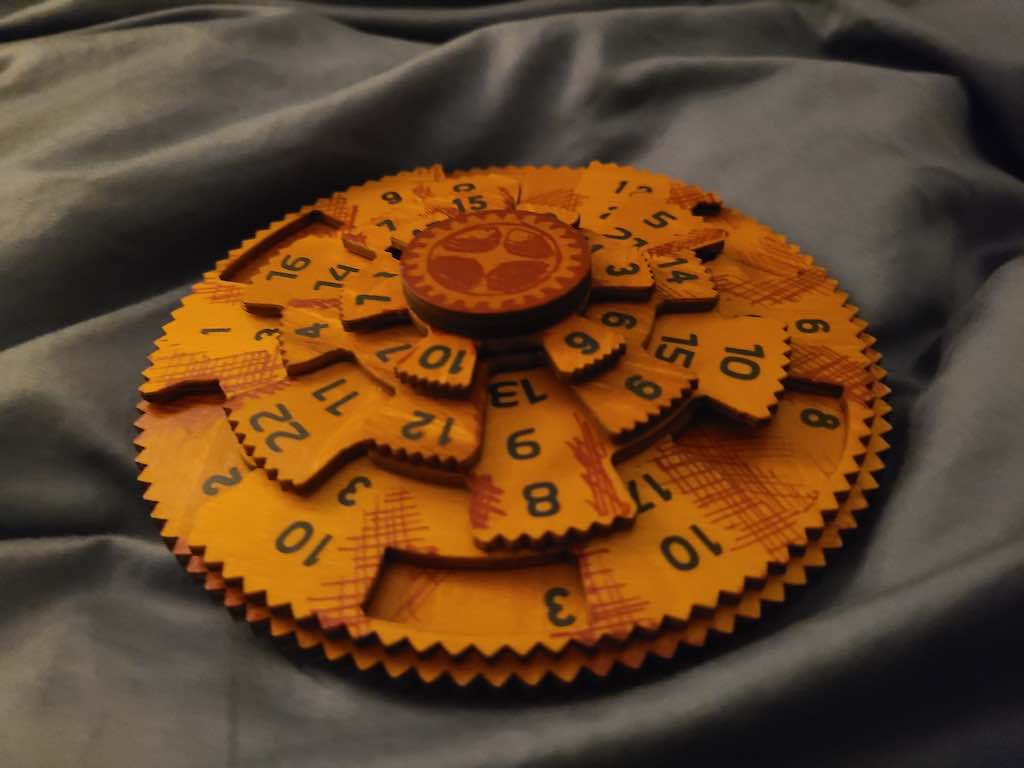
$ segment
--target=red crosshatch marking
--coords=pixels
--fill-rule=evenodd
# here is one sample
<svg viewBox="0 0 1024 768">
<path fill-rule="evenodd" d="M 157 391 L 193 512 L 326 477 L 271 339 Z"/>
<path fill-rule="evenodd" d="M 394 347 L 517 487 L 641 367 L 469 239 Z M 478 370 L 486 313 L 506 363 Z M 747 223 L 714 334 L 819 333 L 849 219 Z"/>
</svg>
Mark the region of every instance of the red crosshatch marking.
<svg viewBox="0 0 1024 768">
<path fill-rule="evenodd" d="M 291 299 L 287 305 L 291 307 L 314 309 L 328 310 L 340 308 L 341 300 L 340 296 L 336 298 L 324 299 L 296 298 Z"/>
<path fill-rule="evenodd" d="M 811 267 L 809 258 L 790 245 L 784 240 L 772 235 L 761 235 L 753 247 L 745 247 L 740 243 L 733 244 L 732 251 L 742 262 L 751 267 L 779 277 L 794 278 L 800 272 L 810 269 L 825 274 L 819 267 Z"/>
<path fill-rule="evenodd" d="M 409 622 L 417 620 L 417 609 L 424 601 L 444 579 L 447 574 L 439 569 L 425 569 L 417 574 L 407 596 L 396 608 L 391 620 Z"/>
<path fill-rule="evenodd" d="M 873 383 L 868 361 L 863 355 L 849 356 L 843 355 L 825 346 L 817 345 L 793 344 L 791 348 L 791 362 L 789 372 L 790 377 L 842 386 L 846 395 L 861 404 L 866 404 L 870 396 L 870 390 Z"/>
<path fill-rule="evenodd" d="M 774 472 L 748 464 L 744 454 L 750 450 L 747 441 L 730 438 L 716 430 L 698 428 L 690 431 L 680 442 L 661 444 L 654 462 L 681 492 L 692 497 L 701 509 L 707 511 L 709 522 L 733 533 L 731 549 L 735 550 L 756 545 L 763 547 L 770 556 L 780 559 L 785 556 L 788 544 L 799 539 L 800 532 L 793 521 L 800 515 L 810 509 L 818 498 L 818 492 L 803 489 L 798 485 L 779 478 Z M 787 453 L 779 446 L 779 453 Z"/>
<path fill-rule="evenodd" d="M 554 632 L 552 637 L 570 637 L 589 643 L 596 642 L 602 635 L 627 633 L 638 626 L 651 629 L 656 628 L 657 622 L 644 614 L 650 601 L 643 598 L 626 594 L 627 585 L 618 579 L 610 567 L 602 564 L 602 556 L 609 552 L 607 547 L 583 550 L 578 553 L 580 576 L 587 602 L 589 617 L 588 625 L 582 629 Z"/>
<path fill-rule="evenodd" d="M 470 518 L 471 526 L 475 529 L 489 529 L 491 516 L 507 516 L 505 512 L 500 505 L 504 490 L 494 484 L 492 476 L 488 474 L 472 474 L 469 479 L 471 495 L 470 504 Z"/>
<path fill-rule="evenodd" d="M 572 189 L 556 189 L 533 195 L 521 202 L 526 204 L 556 207 L 572 211 L 577 210 L 584 200 L 584 197 L 578 194 Z"/>
<path fill-rule="evenodd" d="M 368 239 L 365 232 L 353 232 L 355 231 L 345 234 L 346 242 L 351 242 L 358 243 L 364 246 L 366 245 Z"/>
<path fill-rule="evenodd" d="M 289 388 L 289 380 L 284 377 L 280 378 L 272 378 L 267 381 L 240 391 L 229 388 L 224 391 L 227 403 L 232 409 L 240 408 L 244 401 L 269 395 Z"/>
<path fill-rule="evenodd" d="M 278 381 L 281 377 L 281 370 L 274 355 L 264 350 L 254 350 L 213 358 L 207 352 L 173 353 L 159 357 L 145 374 L 150 382 L 162 388 L 167 388 L 184 383 L 217 381 L 228 396 Z"/>
<path fill-rule="evenodd" d="M 662 245 L 650 247 L 646 250 L 649 256 L 655 259 L 681 255 L 692 255 L 687 252 L 698 250 L 703 247 L 724 241 L 727 234 L 726 230 L 720 229 L 707 228 L 691 231 Z"/>
<path fill-rule="evenodd" d="M 243 290 L 245 285 L 237 283 L 228 283 L 216 281 L 214 282 L 204 282 L 195 286 L 193 290 L 194 295 L 202 297 L 206 301 L 213 303 L 234 303 L 241 300 Z"/>
<path fill-rule="evenodd" d="M 731 274 L 715 274 L 716 284 L 720 292 L 744 299 L 756 305 L 774 305 L 796 301 L 806 294 L 815 293 L 827 295 L 834 292 L 825 272 L 816 268 L 812 268 L 797 272 L 792 276 L 759 280 L 745 276 L 741 277 Z"/>
<path fill-rule="evenodd" d="M 717 206 L 721 204 L 721 200 L 716 194 L 706 192 L 695 186 L 677 183 L 672 183 L 666 201 L 685 209 L 690 210 L 700 204 Z"/>
<path fill-rule="evenodd" d="M 581 477 L 590 489 L 592 494 L 589 504 L 600 517 L 623 516 L 629 513 L 631 506 L 616 493 L 611 477 L 602 461 L 609 455 L 607 449 L 591 426 L 579 412 L 574 414 L 581 431 L 580 436 L 574 437 L 566 443 L 583 469 Z"/>
<path fill-rule="evenodd" d="M 357 209 L 355 206 L 350 206 L 344 194 L 337 194 L 317 206 L 318 209 L 323 211 L 326 215 L 338 221 L 341 225 L 343 230 L 349 230 L 354 226 Z"/>
<path fill-rule="evenodd" d="M 423 533 L 429 528 L 420 522 L 411 493 L 403 489 L 385 494 L 382 501 L 378 495 L 373 510 L 365 514 L 360 534 L 348 537 L 350 545 L 338 547 L 339 551 L 352 553 L 353 575 L 342 579 L 324 582 L 322 586 L 333 589 L 330 595 L 309 597 L 310 602 L 323 604 L 317 612 L 323 628 L 345 626 L 352 637 L 364 634 L 370 622 L 363 609 L 365 600 L 376 576 L 386 548 L 391 547 L 402 550 L 432 553 L 436 548 L 423 546 Z M 430 592 L 425 585 L 413 591 L 422 600 Z"/>
<path fill-rule="evenodd" d="M 424 183 L 420 183 L 413 187 L 413 192 L 419 199 L 427 199 L 435 196 L 430 186 Z"/>
</svg>

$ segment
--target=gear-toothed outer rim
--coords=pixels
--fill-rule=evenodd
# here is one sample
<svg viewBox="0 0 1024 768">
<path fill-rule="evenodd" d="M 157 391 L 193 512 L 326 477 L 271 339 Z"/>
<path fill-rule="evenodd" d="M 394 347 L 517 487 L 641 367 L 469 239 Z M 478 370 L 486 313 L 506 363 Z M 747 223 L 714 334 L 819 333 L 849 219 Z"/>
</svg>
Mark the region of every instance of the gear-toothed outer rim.
<svg viewBox="0 0 1024 768">
<path fill-rule="evenodd" d="M 223 272 L 238 261 L 251 246 L 255 244 L 281 226 L 323 206 L 327 206 L 345 192 L 328 197 L 322 198 L 311 204 L 304 207 L 293 213 L 283 217 L 245 241 L 224 258 L 219 260 L 213 269 L 204 274 L 204 282 L 218 279 Z M 869 447 L 865 448 L 866 452 L 861 454 L 862 466 L 858 479 L 863 478 L 867 490 L 876 486 L 872 477 L 881 467 L 880 455 L 885 450 L 884 439 L 880 448 L 873 450 Z M 146 457 L 145 442 L 142 435 L 135 442 L 141 448 L 136 460 L 142 468 L 139 480 L 148 487 L 144 498 L 154 502 L 153 517 L 162 519 L 158 500 L 149 488 L 150 484 L 146 477 Z M 870 419 L 872 426 L 872 435 L 879 438 L 890 429 L 883 415 L 889 410 L 883 403 L 883 410 L 879 411 L 876 406 L 875 416 Z M 805 567 L 817 567 L 825 562 L 822 554 L 821 563 L 813 562 L 801 563 L 796 566 L 795 575 L 789 576 L 791 570 L 787 569 L 787 584 L 803 583 Z M 637 665 L 623 662 L 628 666 L 637 666 L 650 653 L 661 656 L 670 656 L 674 654 L 676 649 L 683 641 L 676 642 L 669 653 L 663 653 L 660 647 L 651 649 L 645 652 Z M 179 539 L 169 539 L 168 543 L 174 553 L 180 557 L 186 557 L 187 551 L 184 542 Z M 788 242 L 785 237 L 773 232 L 786 247 L 811 263 L 810 257 L 800 251 L 798 247 Z M 480 673 L 467 677 L 451 677 L 459 685 L 467 684 L 484 673 Z M 876 392 L 879 386 L 884 387 L 880 379 L 885 375 L 883 370 L 876 365 L 872 369 L 876 376 Z M 405 673 L 409 669 L 401 670 L 385 664 L 385 668 L 389 675 L 397 676 Z M 484 680 L 493 685 L 501 685 L 510 678 L 506 677 L 500 680 L 485 676 Z M 866 339 L 865 348 L 870 353 L 869 345 L 875 340 L 863 330 L 860 336 Z M 548 653 L 542 643 L 537 643 L 529 652 Z M 414 175 L 421 169 L 405 172 L 387 178 L 399 178 Z M 559 679 L 570 680 L 575 678 L 583 668 L 588 668 L 585 663 L 568 678 L 560 677 Z M 539 682 L 539 680 L 528 679 L 517 674 L 512 676 L 527 682 Z M 193 556 L 188 559 L 194 569 L 198 568 L 197 563 L 197 558 Z M 467 175 L 478 170 L 473 171 L 453 172 L 451 176 Z M 721 591 L 715 604 L 722 605 L 722 599 L 727 592 Z M 607 674 L 610 668 L 603 671 L 590 669 L 598 675 Z M 427 678 L 424 674 L 419 675 L 425 682 L 431 682 L 437 678 Z M 842 545 L 838 542 L 832 545 L 825 545 L 825 549 L 830 549 Z M 851 322 L 863 323 L 854 313 Z M 847 305 L 845 294 L 839 291 L 844 306 Z M 748 216 L 748 220 L 761 226 L 759 222 Z M 360 666 L 374 666 L 384 662 L 378 662 Z M 759 599 L 775 601 L 772 597 L 764 597 Z M 146 407 L 146 403 L 140 403 L 140 410 Z M 345 190 L 356 188 L 363 185 L 354 185 Z M 371 645 L 377 638 L 370 637 Z M 176 315 L 178 311 L 176 308 L 171 317 Z M 482 170 L 494 172 L 494 168 Z M 874 462 L 874 466 L 868 467 L 870 462 Z M 708 608 L 713 608 L 716 606 L 702 606 Z M 876 397 L 883 398 L 884 394 Z"/>
</svg>

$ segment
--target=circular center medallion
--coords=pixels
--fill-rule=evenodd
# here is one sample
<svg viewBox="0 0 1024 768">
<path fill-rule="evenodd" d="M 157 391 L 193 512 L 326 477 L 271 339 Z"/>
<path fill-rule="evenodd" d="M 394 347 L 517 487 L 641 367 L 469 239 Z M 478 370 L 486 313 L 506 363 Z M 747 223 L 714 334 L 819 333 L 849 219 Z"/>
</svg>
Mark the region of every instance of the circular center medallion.
<svg viewBox="0 0 1024 768">
<path fill-rule="evenodd" d="M 581 233 L 550 215 L 514 210 L 478 212 L 432 225 L 415 237 L 402 254 L 401 271 L 406 298 L 412 310 L 432 325 L 455 333 L 489 336 L 508 336 L 531 332 L 574 311 L 590 291 L 590 258 L 586 240 Z"/>
</svg>

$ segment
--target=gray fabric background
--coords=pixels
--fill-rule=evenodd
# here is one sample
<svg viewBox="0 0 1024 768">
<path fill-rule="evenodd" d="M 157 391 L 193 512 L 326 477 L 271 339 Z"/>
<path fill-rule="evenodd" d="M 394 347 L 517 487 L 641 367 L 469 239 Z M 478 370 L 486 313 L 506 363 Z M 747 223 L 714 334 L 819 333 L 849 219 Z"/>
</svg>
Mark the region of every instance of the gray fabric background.
<svg viewBox="0 0 1024 768">
<path fill-rule="evenodd" d="M 277 2 L 181 6 L 135 0 L 0 5 L 0 682 L 0 766 L 314 766 L 697 765 L 1020 765 L 1024 759 L 1021 646 L 1024 548 L 1024 3 L 1014 0 L 884 4 L 870 0 L 815 4 L 768 2 L 612 9 L 612 2 L 532 0 L 481 7 L 367 6 Z M 132 448 L 135 390 L 153 340 L 187 286 L 224 251 L 273 218 L 336 189 L 395 170 L 438 161 L 451 168 L 490 163 L 583 164 L 594 158 L 635 164 L 699 183 L 794 239 L 834 274 L 873 324 L 896 390 L 894 448 L 876 508 L 834 563 L 761 623 L 640 675 L 615 674 L 611 683 L 494 693 L 393 683 L 284 652 L 204 597 L 167 553 L 141 499 Z"/>
</svg>

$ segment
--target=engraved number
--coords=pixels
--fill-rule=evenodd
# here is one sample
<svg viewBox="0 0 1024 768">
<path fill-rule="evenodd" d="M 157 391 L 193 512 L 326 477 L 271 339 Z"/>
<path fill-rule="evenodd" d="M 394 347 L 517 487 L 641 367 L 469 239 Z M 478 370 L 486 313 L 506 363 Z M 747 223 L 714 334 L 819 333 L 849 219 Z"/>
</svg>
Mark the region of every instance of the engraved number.
<svg viewBox="0 0 1024 768">
<path fill-rule="evenodd" d="M 338 416 L 343 415 L 340 410 L 343 405 L 357 397 L 360 393 L 354 390 L 347 393 L 338 399 L 330 403 L 325 409 L 329 413 L 334 416 Z M 341 378 L 314 391 L 312 394 L 315 399 L 321 402 L 327 400 L 327 393 L 336 388 L 346 383 L 346 378 Z"/>
<path fill-rule="evenodd" d="M 627 485 L 630 495 L 634 502 L 638 514 L 651 510 L 657 505 L 652 501 L 641 501 L 639 485 L 636 480 L 630 480 Z M 667 489 L 648 473 L 644 473 L 640 478 L 664 501 L 669 501 L 672 497 L 671 491 Z"/>
<path fill-rule="evenodd" d="M 588 334 L 581 331 L 575 331 L 565 336 L 565 343 L 570 347 L 577 350 L 584 355 L 590 355 L 597 351 L 599 347 L 598 341 Z"/>
<path fill-rule="evenodd" d="M 810 334 L 821 332 L 828 332 L 831 328 L 830 324 L 825 320 L 821 319 L 806 318 L 797 320 L 795 324 L 797 330 L 803 333 Z"/>
<path fill-rule="evenodd" d="M 423 428 L 435 421 L 437 415 L 424 411 L 414 410 L 413 415 L 419 417 L 407 423 L 401 428 L 401 435 L 410 440 L 421 440 L 426 435 Z M 454 424 L 454 418 L 448 416 L 444 422 L 437 441 L 438 445 L 443 446 L 451 442 L 450 432 Z"/>
<path fill-rule="evenodd" d="M 530 380 L 524 378 L 517 382 L 509 380 L 493 382 L 488 386 L 491 406 L 497 408 L 503 408 L 514 407 L 518 405 L 517 392 L 520 386 L 528 403 L 535 404 L 547 399 L 547 395 L 535 391 Z"/>
<path fill-rule="evenodd" d="M 309 326 L 296 329 L 295 331 L 296 335 L 312 338 L 319 338 L 321 330 L 329 327 L 327 323 L 316 322 Z"/>
<path fill-rule="evenodd" d="M 541 446 L 537 441 L 524 439 L 527 435 L 535 434 L 536 429 L 531 427 L 512 432 L 507 439 L 506 444 L 509 455 L 514 459 L 519 460 L 525 460 L 534 458 L 541 453 Z"/>
<path fill-rule="evenodd" d="M 236 467 L 232 467 L 227 475 L 216 474 L 212 475 L 203 482 L 202 489 L 204 494 L 212 496 L 218 494 L 218 486 L 224 486 L 226 487 L 235 485 L 241 481 L 242 477 L 240 470 Z"/>
<path fill-rule="evenodd" d="M 557 486 L 551 482 L 545 481 L 532 483 L 523 487 L 523 496 L 527 503 L 527 511 L 531 516 L 544 517 L 556 514 L 560 509 Z"/>
<path fill-rule="evenodd" d="M 639 237 L 633 235 L 631 231 L 618 225 L 615 229 L 617 234 L 604 234 L 604 237 L 616 240 L 626 240 L 632 237 L 634 241 L 634 246 L 639 248 L 647 245 L 647 241 Z"/>
<path fill-rule="evenodd" d="M 739 380 L 751 380 L 758 377 L 761 369 L 758 363 L 750 358 L 764 358 L 764 351 L 760 344 L 755 344 L 752 349 L 748 349 L 733 347 L 726 347 L 724 352 L 731 353 L 721 360 L 720 369 L 723 374 Z"/>
<path fill-rule="evenodd" d="M 294 257 L 286 254 L 282 259 L 281 264 L 282 268 L 290 271 L 284 272 L 273 270 L 267 273 L 266 280 L 270 280 L 276 277 L 291 279 L 295 279 L 297 277 L 296 273 L 308 267 L 311 261 L 308 257 Z"/>
<path fill-rule="evenodd" d="M 392 355 L 393 355 L 411 348 L 411 344 L 406 343 L 378 350 L 374 355 L 382 362 L 387 363 Z"/>
<path fill-rule="evenodd" d="M 601 321 L 604 325 L 614 328 L 622 327 L 627 329 L 631 329 L 635 327 L 637 323 L 637 318 L 630 314 L 618 311 L 607 311 L 601 316 Z"/>
<path fill-rule="evenodd" d="M 658 398 L 662 393 L 662 387 L 654 381 L 643 379 L 642 375 L 636 374 L 627 378 L 625 382 L 625 387 L 634 394 L 644 399 L 651 400 Z"/>
<path fill-rule="evenodd" d="M 840 423 L 839 419 L 835 416 L 814 408 L 807 408 L 802 411 L 800 416 L 801 420 L 804 424 L 813 428 L 823 428 L 833 430 L 839 427 Z"/>
<path fill-rule="evenodd" d="M 640 271 L 640 266 L 635 262 L 629 262 L 627 266 L 620 267 L 615 265 L 608 265 L 606 268 L 606 273 L 611 276 L 616 277 L 628 276 L 636 274 Z"/>
<path fill-rule="evenodd" d="M 677 216 L 663 210 L 659 210 L 651 215 L 650 219 L 644 218 L 643 223 L 652 228 L 662 228 L 668 225 L 669 220 L 677 220 Z"/>
<path fill-rule="evenodd" d="M 390 296 L 366 294 L 358 294 L 355 298 L 356 305 L 361 305 L 368 301 L 391 302 Z"/>
<path fill-rule="evenodd" d="M 291 554 L 302 550 L 314 538 L 315 530 L 311 523 L 302 520 L 291 523 L 278 536 L 275 543 L 277 550 L 283 554 Z M 303 566 L 311 566 L 317 563 L 321 552 L 334 537 L 330 534 L 324 534 L 303 561 Z"/>
<path fill-rule="evenodd" d="M 322 286 L 334 288 L 341 288 L 344 281 L 350 274 L 360 272 L 358 268 L 349 266 L 344 264 L 339 264 L 329 268 L 329 272 L 334 279 L 333 281 L 321 280 L 317 280 L 314 286 L 314 290 L 319 290 Z"/>
<path fill-rule="evenodd" d="M 262 424 L 263 420 L 268 420 L 288 423 L 292 431 L 280 430 L 268 434 L 265 438 L 265 443 L 270 450 L 279 454 L 282 450 L 277 441 L 283 439 L 302 440 L 309 437 L 309 433 L 301 423 L 295 420 L 287 407 L 282 403 L 275 404 L 279 413 L 274 413 L 270 411 L 261 411 L 251 416 L 250 425 L 255 432 L 261 433 L 265 430 Z"/>
<path fill-rule="evenodd" d="M 559 601 L 568 597 L 570 593 L 568 589 L 559 586 L 550 588 L 545 594 L 544 599 L 545 605 L 548 610 L 548 620 L 554 625 L 560 627 L 570 626 L 575 622 L 576 618 L 573 614 L 562 615 L 566 607 Z"/>
<path fill-rule="evenodd" d="M 353 477 L 346 486 L 339 491 L 337 498 L 338 502 L 344 506 L 350 507 L 355 505 L 356 501 L 352 498 L 356 494 L 358 487 L 363 487 L 368 488 L 372 487 L 372 482 L 368 477 L 361 475 Z"/>
<path fill-rule="evenodd" d="M 635 190 L 629 194 L 635 194 L 638 192 L 649 193 L 653 192 L 652 187 L 645 185 L 637 185 Z M 616 195 L 625 191 L 629 183 L 628 179 L 620 181 L 615 190 Z"/>
<path fill-rule="evenodd" d="M 467 197 L 468 209 L 474 211 L 483 210 L 487 208 L 487 203 L 485 198 L 481 195 L 472 195 Z M 463 202 L 462 199 L 457 197 L 452 200 L 454 206 L 462 213 L 466 213 L 467 207 Z"/>
<path fill-rule="evenodd" d="M 681 357 L 683 368 L 689 368 L 694 359 L 695 351 L 686 347 L 695 347 L 699 344 L 697 335 L 692 333 L 686 339 L 669 336 L 662 336 L 659 344 L 655 351 L 655 358 L 672 364 Z"/>
<path fill-rule="evenodd" d="M 419 366 L 431 370 L 435 370 L 446 365 L 451 361 L 448 371 L 449 374 L 456 374 L 462 371 L 464 358 L 466 354 L 465 350 L 460 350 L 452 356 L 452 348 L 442 344 L 434 344 L 423 351 L 419 358 Z"/>
<path fill-rule="evenodd" d="M 691 571 L 700 564 L 700 554 L 697 547 L 687 538 L 681 535 L 672 535 L 664 538 L 660 546 L 662 554 L 671 566 L 682 571 Z M 697 542 L 713 556 L 720 556 L 723 550 L 721 545 L 708 537 L 695 523 L 689 527 Z"/>
</svg>

